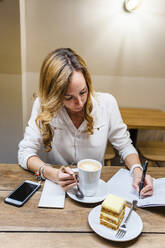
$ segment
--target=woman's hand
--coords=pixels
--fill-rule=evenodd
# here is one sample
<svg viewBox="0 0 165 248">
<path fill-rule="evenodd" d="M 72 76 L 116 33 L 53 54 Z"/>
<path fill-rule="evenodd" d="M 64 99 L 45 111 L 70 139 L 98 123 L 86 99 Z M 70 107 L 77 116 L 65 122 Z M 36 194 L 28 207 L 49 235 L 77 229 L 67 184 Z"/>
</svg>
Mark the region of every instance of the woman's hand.
<svg viewBox="0 0 165 248">
<path fill-rule="evenodd" d="M 153 193 L 153 179 L 150 175 L 146 174 L 144 184 L 144 186 L 140 193 L 141 196 L 151 196 Z M 135 168 L 133 172 L 133 186 L 138 193 L 139 193 L 139 187 L 142 176 L 142 170 L 139 168 Z"/>
<path fill-rule="evenodd" d="M 76 177 L 74 173 L 71 168 L 62 166 L 60 169 L 57 169 L 47 165 L 44 169 L 44 176 L 48 179 L 60 185 L 61 186 L 63 190 L 67 191 L 67 190 L 72 188 L 77 185 L 77 182 Z"/>
<path fill-rule="evenodd" d="M 76 177 L 74 173 L 71 168 L 62 166 L 58 171 L 57 176 L 56 183 L 58 183 L 62 188 L 62 189 L 66 191 L 72 188 L 77 185 L 77 182 Z"/>
</svg>

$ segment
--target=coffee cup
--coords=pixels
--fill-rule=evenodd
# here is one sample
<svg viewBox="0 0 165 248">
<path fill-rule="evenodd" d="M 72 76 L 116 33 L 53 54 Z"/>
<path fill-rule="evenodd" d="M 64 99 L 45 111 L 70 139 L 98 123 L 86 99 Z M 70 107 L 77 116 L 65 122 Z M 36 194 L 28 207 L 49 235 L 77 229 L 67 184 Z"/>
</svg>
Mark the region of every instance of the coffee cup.
<svg viewBox="0 0 165 248">
<path fill-rule="evenodd" d="M 100 176 L 102 167 L 102 165 L 99 161 L 91 159 L 83 159 L 85 160 L 80 160 L 77 165 L 79 172 L 79 184 L 80 188 L 84 195 L 88 197 L 93 196 L 96 194 L 98 189 Z"/>
</svg>

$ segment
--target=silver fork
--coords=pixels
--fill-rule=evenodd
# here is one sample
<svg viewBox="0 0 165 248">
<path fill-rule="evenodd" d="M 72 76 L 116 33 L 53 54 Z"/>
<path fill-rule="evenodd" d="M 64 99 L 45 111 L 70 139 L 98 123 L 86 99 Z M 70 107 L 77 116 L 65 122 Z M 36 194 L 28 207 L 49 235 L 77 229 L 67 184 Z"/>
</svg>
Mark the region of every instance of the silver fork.
<svg viewBox="0 0 165 248">
<path fill-rule="evenodd" d="M 124 222 L 119 228 L 119 229 L 116 234 L 115 236 L 119 239 L 123 238 L 125 235 L 127 231 L 127 227 L 126 226 L 132 211 L 136 206 L 137 205 L 137 201 L 135 200 L 133 200 L 132 205 L 126 218 Z"/>
</svg>

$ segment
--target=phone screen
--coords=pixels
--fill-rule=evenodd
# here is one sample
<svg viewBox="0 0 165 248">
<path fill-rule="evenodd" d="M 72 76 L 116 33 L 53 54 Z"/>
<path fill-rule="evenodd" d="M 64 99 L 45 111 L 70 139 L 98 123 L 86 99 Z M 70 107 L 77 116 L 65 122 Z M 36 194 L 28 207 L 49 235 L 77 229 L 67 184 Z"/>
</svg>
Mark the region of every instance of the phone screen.
<svg viewBox="0 0 165 248">
<path fill-rule="evenodd" d="M 18 201 L 24 201 L 29 195 L 30 194 L 39 186 L 25 182 L 20 186 L 20 187 L 16 189 L 17 190 L 13 192 L 10 196 L 10 198 Z"/>
</svg>

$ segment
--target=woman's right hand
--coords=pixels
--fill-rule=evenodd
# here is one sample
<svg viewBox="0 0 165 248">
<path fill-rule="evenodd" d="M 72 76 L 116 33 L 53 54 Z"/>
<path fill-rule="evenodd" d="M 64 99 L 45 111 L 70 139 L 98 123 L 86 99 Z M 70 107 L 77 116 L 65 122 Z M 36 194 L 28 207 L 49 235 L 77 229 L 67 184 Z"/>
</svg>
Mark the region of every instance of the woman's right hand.
<svg viewBox="0 0 165 248">
<path fill-rule="evenodd" d="M 140 194 L 142 197 L 147 196 L 151 196 L 153 193 L 153 179 L 150 175 L 146 174 L 145 179 L 144 186 L 140 193 Z M 140 168 L 136 168 L 134 169 L 133 180 L 133 186 L 137 192 L 138 194 L 139 192 L 139 186 L 141 181 L 142 175 L 142 170 Z"/>
<path fill-rule="evenodd" d="M 76 177 L 74 173 L 71 168 L 62 166 L 60 169 L 56 169 L 52 167 L 46 168 L 45 167 L 44 173 L 45 177 L 58 184 L 62 187 L 62 189 L 66 191 L 72 188 L 77 185 L 77 182 Z"/>
</svg>

